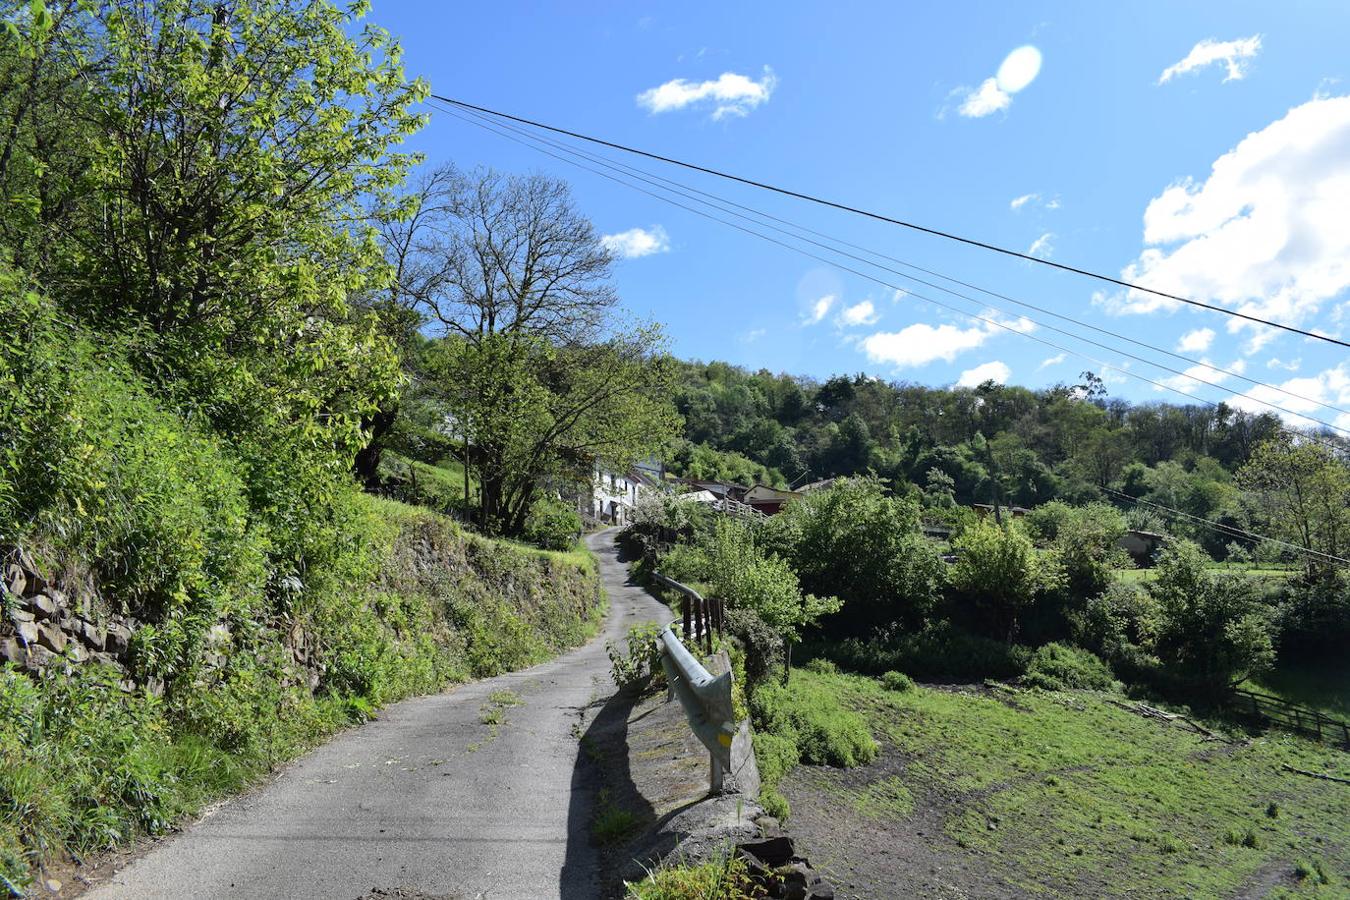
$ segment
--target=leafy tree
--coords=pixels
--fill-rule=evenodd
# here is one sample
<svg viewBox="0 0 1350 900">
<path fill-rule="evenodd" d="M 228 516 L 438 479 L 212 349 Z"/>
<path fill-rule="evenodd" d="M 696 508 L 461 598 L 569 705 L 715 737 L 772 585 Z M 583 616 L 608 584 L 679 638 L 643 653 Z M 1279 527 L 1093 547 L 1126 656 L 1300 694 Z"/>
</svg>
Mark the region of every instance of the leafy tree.
<svg viewBox="0 0 1350 900">
<path fill-rule="evenodd" d="M 767 551 L 757 544 L 749 526 L 735 519 L 723 518 L 717 524 L 706 549 L 710 567 L 708 579 L 717 595 L 731 607 L 750 610 L 778 633 L 785 643 L 789 668 L 791 663 L 791 646 L 801 640 L 802 631 L 841 608 L 843 601 L 833 595 L 819 596 L 803 591 L 797 574 L 789 564 L 775 553 Z"/>
<path fill-rule="evenodd" d="M 1327 580 L 1335 574 L 1335 558 L 1344 556 L 1350 535 L 1350 470 L 1323 445 L 1309 441 L 1297 442 L 1284 437 L 1268 441 L 1257 448 L 1248 462 L 1237 474 L 1238 484 L 1255 499 L 1260 516 L 1277 537 L 1310 551 L 1304 555 L 1307 574 L 1314 580 Z"/>
<path fill-rule="evenodd" d="M 1215 575 L 1206 569 L 1209 558 L 1198 546 L 1185 540 L 1172 543 L 1162 555 L 1150 590 L 1160 610 L 1152 647 L 1161 661 L 1186 683 L 1207 695 L 1214 695 L 1269 667 L 1275 661 L 1268 612 L 1262 605 L 1254 579 L 1230 574 Z"/>
<path fill-rule="evenodd" d="M 878 478 L 848 478 L 794 501 L 764 525 L 764 544 L 787 559 L 800 577 L 803 589 L 820 594 L 838 594 L 848 611 L 847 620 L 835 623 L 842 629 L 860 631 L 870 625 L 897 621 L 916 627 L 935 605 L 942 586 L 942 565 L 933 547 L 919 532 L 919 506 L 916 498 L 890 496 Z"/>
<path fill-rule="evenodd" d="M 668 399 L 669 375 L 659 329 L 641 329 L 592 344 L 559 347 L 540 337 L 502 334 L 485 335 L 475 342 L 447 338 L 435 372 L 455 429 L 466 436 L 480 483 L 479 525 L 491 533 L 520 534 L 545 478 L 588 479 L 593 459 L 623 466 L 658 450 L 679 425 Z"/>
<path fill-rule="evenodd" d="M 1037 552 L 1030 539 L 1018 525 L 999 526 L 986 519 L 969 528 L 953 543 L 958 556 L 950 571 L 950 585 L 982 620 L 988 630 L 1011 643 L 1017 632 L 1020 617 L 1038 598 L 1063 586 L 1066 577 L 1056 552 Z"/>
</svg>

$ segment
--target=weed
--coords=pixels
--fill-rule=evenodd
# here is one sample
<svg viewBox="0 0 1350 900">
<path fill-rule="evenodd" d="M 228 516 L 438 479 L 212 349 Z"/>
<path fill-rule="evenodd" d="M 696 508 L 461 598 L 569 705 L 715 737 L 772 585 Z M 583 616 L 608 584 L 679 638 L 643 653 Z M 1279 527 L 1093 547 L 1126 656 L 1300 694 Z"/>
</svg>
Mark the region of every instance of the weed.
<svg viewBox="0 0 1350 900">
<path fill-rule="evenodd" d="M 915 688 L 915 684 L 912 678 L 905 674 L 894 670 L 891 670 L 884 673 L 881 677 L 881 684 L 888 690 L 900 693 L 908 692 Z"/>
<path fill-rule="evenodd" d="M 744 861 L 730 851 L 725 851 L 717 857 L 700 865 L 689 865 L 681 861 L 674 862 L 649 872 L 644 881 L 626 884 L 625 900 L 748 900 L 759 895 L 748 876 Z"/>
<path fill-rule="evenodd" d="M 601 789 L 597 798 L 596 809 L 592 824 L 592 834 L 596 843 L 603 846 L 608 846 L 621 843 L 631 836 L 642 824 L 642 818 L 631 810 L 613 803 L 608 789 Z"/>
</svg>

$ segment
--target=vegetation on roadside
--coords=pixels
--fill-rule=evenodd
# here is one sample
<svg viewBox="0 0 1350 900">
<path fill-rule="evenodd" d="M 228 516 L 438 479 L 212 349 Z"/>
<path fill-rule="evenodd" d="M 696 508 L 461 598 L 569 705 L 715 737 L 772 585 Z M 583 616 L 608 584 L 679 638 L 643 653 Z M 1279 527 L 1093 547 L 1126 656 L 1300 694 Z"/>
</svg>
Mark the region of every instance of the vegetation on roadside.
<svg viewBox="0 0 1350 900">
<path fill-rule="evenodd" d="M 665 863 L 649 873 L 642 881 L 626 884 L 625 900 L 749 900 L 757 895 L 744 862 L 735 853 L 727 851 L 702 864 L 687 864 L 678 860 Z"/>
</svg>

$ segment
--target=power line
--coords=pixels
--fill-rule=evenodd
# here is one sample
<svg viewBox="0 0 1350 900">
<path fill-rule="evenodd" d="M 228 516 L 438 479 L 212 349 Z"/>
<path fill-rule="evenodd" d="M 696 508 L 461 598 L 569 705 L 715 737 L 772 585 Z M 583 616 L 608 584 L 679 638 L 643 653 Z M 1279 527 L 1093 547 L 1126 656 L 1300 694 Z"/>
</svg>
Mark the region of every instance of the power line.
<svg viewBox="0 0 1350 900">
<path fill-rule="evenodd" d="M 432 93 L 430 98 L 464 109 L 516 122 L 592 143 L 798 199 L 1019 259 L 1087 277 L 1121 287 L 1146 293 L 1347 348 L 1350 343 L 1325 335 L 1141 285 L 1085 269 L 1034 256 L 1007 248 L 786 188 L 729 173 L 510 114 Z"/>
<path fill-rule="evenodd" d="M 1149 378 L 1075 350 L 1033 335 L 993 318 L 969 312 L 932 298 L 900 287 L 882 279 L 761 233 L 644 189 L 612 174 L 597 170 L 568 158 L 564 158 L 502 131 L 499 126 L 446 109 L 447 113 L 461 120 L 556 159 L 577 167 L 664 202 L 853 274 L 893 290 L 902 291 L 918 299 L 967 317 L 1028 338 L 1051 348 L 1072 354 L 1104 369 L 1112 370 L 1183 397 L 1189 401 L 1197 400 L 1212 407 L 1219 406 L 1216 402 L 1189 394 L 1173 386 Z M 1330 430 L 1350 434 L 1347 430 L 1308 415 L 1289 411 L 1269 402 L 1222 386 L 1138 356 L 1124 352 L 1088 338 L 1024 317 L 1029 321 L 1053 331 L 1164 370 L 1236 396 L 1242 397 L 1270 408 L 1322 426 Z M 887 271 L 893 270 L 829 246 L 795 235 L 789 235 L 798 240 L 803 240 L 827 250 Z M 1341 449 L 1313 435 L 1294 432 L 1280 425 L 1279 429 L 1288 434 L 1313 441 L 1335 450 Z M 976 303 L 972 298 L 935 285 L 938 289 Z M 703 202 L 667 188 L 660 188 L 698 202 Z M 527 140 L 544 141 L 530 135 Z M 580 155 L 565 148 L 559 148 L 565 152 Z"/>
<path fill-rule="evenodd" d="M 1349 410 L 1290 391 L 1285 388 L 1258 380 L 1244 374 L 1210 364 L 1054 311 L 1050 309 L 991 290 L 842 239 L 720 196 L 567 144 L 552 140 L 508 124 L 500 124 L 479 114 L 473 114 L 477 118 L 567 153 L 580 156 L 612 170 L 618 169 L 645 183 L 712 207 L 758 225 L 812 244 L 970 302 L 980 302 L 968 295 L 846 252 L 735 212 L 739 209 L 759 217 L 896 264 L 1041 313 L 1229 377 L 1349 416 Z M 1228 390 L 1217 384 L 1040 322 L 1035 323 L 1051 330 L 1121 354 L 1129 358 L 1211 387 Z M 1239 392 L 1228 391 L 1235 395 L 1344 433 L 1350 433 L 1327 422 Z M 705 201 L 692 197 L 690 193 L 711 199 Z"/>
<path fill-rule="evenodd" d="M 1106 487 L 1104 491 L 1136 504 L 1157 508 L 1173 515 L 1180 516 L 1208 526 L 1223 535 L 1266 541 L 1309 555 L 1350 566 L 1350 560 L 1250 531 L 1210 520 L 1153 501 L 1141 499 L 1112 488 Z"/>
</svg>

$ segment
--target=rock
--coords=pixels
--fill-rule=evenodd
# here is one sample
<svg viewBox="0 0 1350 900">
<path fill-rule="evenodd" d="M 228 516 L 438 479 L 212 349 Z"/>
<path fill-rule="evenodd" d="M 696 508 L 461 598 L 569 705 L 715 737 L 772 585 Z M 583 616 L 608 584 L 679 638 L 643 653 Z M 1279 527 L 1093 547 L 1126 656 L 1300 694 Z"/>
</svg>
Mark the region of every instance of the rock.
<svg viewBox="0 0 1350 900">
<path fill-rule="evenodd" d="M 67 643 L 67 638 L 64 632 L 54 625 L 48 624 L 38 628 L 38 644 L 58 654 L 64 651 Z"/>
<path fill-rule="evenodd" d="M 119 657 L 125 656 L 129 648 L 132 634 L 129 627 L 119 624 L 113 624 L 107 629 L 106 636 L 105 649 Z"/>
<path fill-rule="evenodd" d="M 39 626 L 33 622 L 16 622 L 16 632 L 21 642 L 26 646 L 31 646 L 37 644 L 39 637 Z"/>
<path fill-rule="evenodd" d="M 89 657 L 89 653 L 83 645 L 77 641 L 72 641 L 67 644 L 66 651 L 66 656 L 71 662 L 80 663 L 84 661 Z"/>
<path fill-rule="evenodd" d="M 16 625 L 21 622 L 31 622 L 35 621 L 35 615 L 31 611 L 19 607 L 15 607 L 8 612 L 9 619 Z"/>
<path fill-rule="evenodd" d="M 776 831 L 781 827 L 781 823 L 777 818 L 770 816 L 761 816 L 755 820 L 755 824 L 767 831 Z"/>
<path fill-rule="evenodd" d="M 84 620 L 81 624 L 80 636 L 84 643 L 92 650 L 101 651 L 105 648 L 107 637 L 105 630 L 90 622 Z"/>
<path fill-rule="evenodd" d="M 737 845 L 740 850 L 752 853 L 770 867 L 776 867 L 784 865 L 794 859 L 794 849 L 791 839 L 786 836 L 780 835 L 757 840 L 743 842 Z"/>
<path fill-rule="evenodd" d="M 835 896 L 835 892 L 833 886 L 827 882 L 821 881 L 811 887 L 810 891 L 807 896 L 808 900 L 834 900 Z"/>
<path fill-rule="evenodd" d="M 206 638 L 207 643 L 213 645 L 218 645 L 228 643 L 232 636 L 229 627 L 223 623 L 215 624 L 207 633 Z"/>
<path fill-rule="evenodd" d="M 23 568 L 15 563 L 10 563 L 4 567 L 3 583 L 5 588 L 16 597 L 22 597 L 27 587 L 27 576 Z"/>
<path fill-rule="evenodd" d="M 45 594 L 37 594 L 30 599 L 30 607 L 38 618 L 48 619 L 55 618 L 59 612 L 59 608 L 54 598 Z"/>
<path fill-rule="evenodd" d="M 27 652 L 22 643 L 15 637 L 0 639 L 0 659 L 21 666 L 26 662 Z"/>
<path fill-rule="evenodd" d="M 37 671 L 47 666 L 55 659 L 55 655 L 51 651 L 44 647 L 39 645 L 33 645 L 28 648 L 26 663 L 26 667 L 31 671 Z"/>
<path fill-rule="evenodd" d="M 152 676 L 146 679 L 145 690 L 151 696 L 158 698 L 163 696 L 165 687 L 163 680 L 157 677 Z"/>
</svg>

